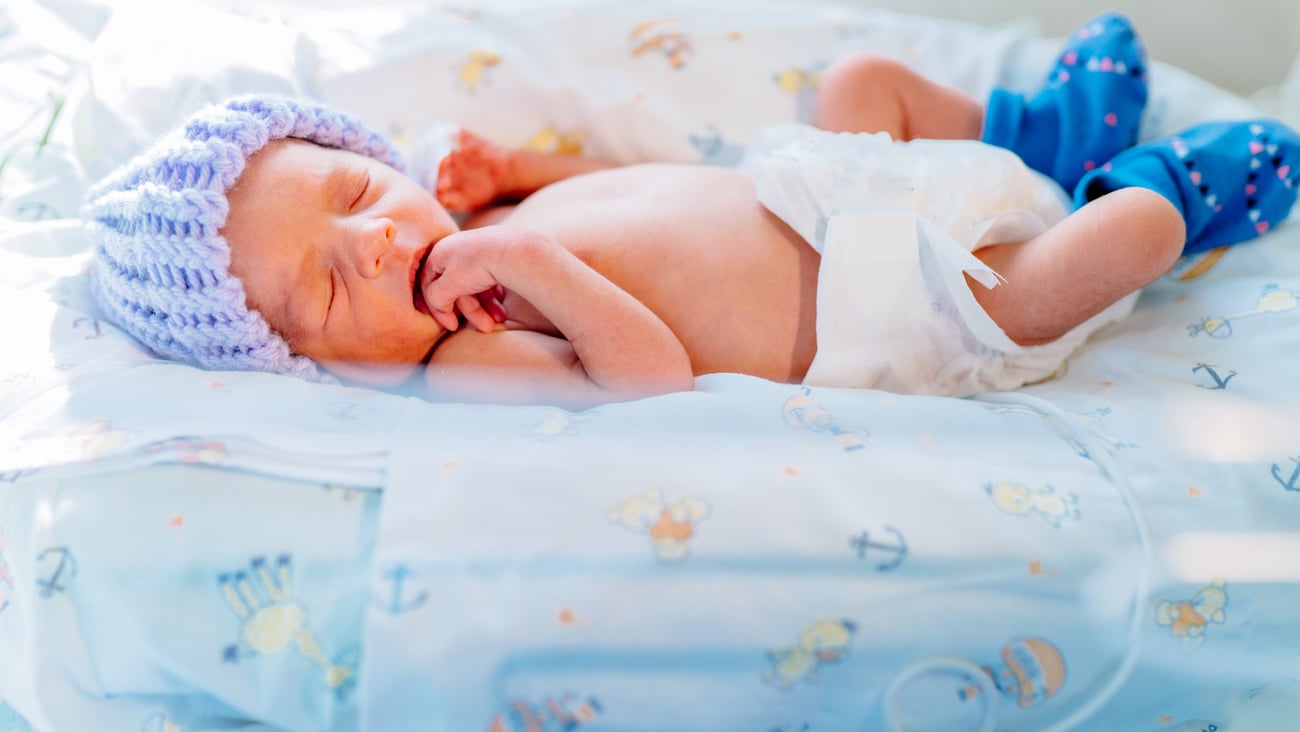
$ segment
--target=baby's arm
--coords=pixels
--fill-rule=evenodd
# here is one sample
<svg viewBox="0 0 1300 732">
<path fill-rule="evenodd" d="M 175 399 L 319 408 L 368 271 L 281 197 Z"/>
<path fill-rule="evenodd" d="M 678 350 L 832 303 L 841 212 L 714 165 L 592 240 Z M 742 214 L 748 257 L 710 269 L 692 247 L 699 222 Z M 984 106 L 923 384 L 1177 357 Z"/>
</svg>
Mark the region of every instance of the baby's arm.
<svg viewBox="0 0 1300 732">
<path fill-rule="evenodd" d="M 451 211 L 462 212 L 474 211 L 501 199 L 520 199 L 548 185 L 573 176 L 613 167 L 610 163 L 592 158 L 544 153 L 524 149 L 507 150 L 463 129 L 459 134 L 456 147 L 440 164 L 436 194 L 441 203 Z"/>
<path fill-rule="evenodd" d="M 455 396 L 481 394 L 494 401 L 559 404 L 576 408 L 693 388 L 693 371 L 685 348 L 664 322 L 644 305 L 549 238 L 534 232 L 502 226 L 491 226 L 450 235 L 436 244 L 425 267 L 424 295 L 431 312 L 448 330 L 457 330 L 457 307 L 478 332 L 447 339 L 433 354 L 427 376 L 431 391 L 438 393 L 451 387 Z M 533 305 L 564 337 L 523 330 L 492 331 L 496 324 L 478 305 L 474 295 L 501 285 Z"/>
</svg>

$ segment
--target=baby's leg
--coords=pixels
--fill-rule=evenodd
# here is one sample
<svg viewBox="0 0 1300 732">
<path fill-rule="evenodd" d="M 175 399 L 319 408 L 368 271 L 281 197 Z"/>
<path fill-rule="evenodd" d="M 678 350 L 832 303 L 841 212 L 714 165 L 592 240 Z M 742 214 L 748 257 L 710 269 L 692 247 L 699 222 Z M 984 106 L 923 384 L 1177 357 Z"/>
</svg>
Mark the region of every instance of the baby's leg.
<svg viewBox="0 0 1300 732">
<path fill-rule="evenodd" d="M 894 140 L 931 139 L 978 139 L 983 125 L 984 110 L 981 104 L 961 91 L 936 83 L 898 61 L 866 52 L 855 52 L 840 58 L 827 69 L 822 78 L 817 99 L 815 123 L 817 127 L 834 132 L 887 132 Z"/>
<path fill-rule="evenodd" d="M 1255 239 L 1287 219 L 1300 191 L 1300 134 L 1275 119 L 1201 123 L 1172 136 L 1131 148 L 1082 178 L 1073 195 L 1077 206 L 1117 189 L 1138 185 L 1161 193 L 1182 212 L 1186 222 L 1188 238 L 1184 254 Z"/>
<path fill-rule="evenodd" d="M 1167 272 L 1182 252 L 1186 235 L 1182 215 L 1164 196 L 1144 188 L 1123 188 L 1092 201 L 1043 234 L 1024 242 L 992 246 L 978 250 L 975 255 L 1006 278 L 1006 282 L 990 290 L 973 281 L 968 282 L 977 301 L 1013 341 L 1026 346 L 1054 341 L 1126 295 L 1145 286 Z"/>
</svg>

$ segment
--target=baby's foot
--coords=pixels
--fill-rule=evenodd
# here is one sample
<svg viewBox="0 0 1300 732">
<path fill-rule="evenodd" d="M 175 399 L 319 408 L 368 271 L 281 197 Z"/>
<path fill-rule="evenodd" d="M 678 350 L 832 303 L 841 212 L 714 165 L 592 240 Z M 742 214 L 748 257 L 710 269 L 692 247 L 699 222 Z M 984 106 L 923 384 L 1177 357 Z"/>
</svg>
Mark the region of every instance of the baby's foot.
<svg viewBox="0 0 1300 732">
<path fill-rule="evenodd" d="M 987 106 L 982 141 L 1014 151 L 1031 167 L 1058 181 L 1068 192 L 1087 173 L 1137 142 L 1140 118 L 1147 101 L 1146 56 L 1141 42 L 1126 16 L 1109 11 L 1088 22 L 1070 37 L 1047 78 L 1043 89 L 1031 99 L 1002 89 L 994 89 Z"/>
<path fill-rule="evenodd" d="M 1124 152 L 1082 179 L 1073 194 L 1077 206 L 1117 189 L 1132 186 L 1148 188 L 1162 194 L 1181 210 L 1187 225 L 1186 254 L 1251 239 L 1266 232 L 1287 218 L 1300 190 L 1300 135 L 1275 119 L 1209 123 L 1197 125 L 1168 138 L 1139 145 Z"/>
</svg>

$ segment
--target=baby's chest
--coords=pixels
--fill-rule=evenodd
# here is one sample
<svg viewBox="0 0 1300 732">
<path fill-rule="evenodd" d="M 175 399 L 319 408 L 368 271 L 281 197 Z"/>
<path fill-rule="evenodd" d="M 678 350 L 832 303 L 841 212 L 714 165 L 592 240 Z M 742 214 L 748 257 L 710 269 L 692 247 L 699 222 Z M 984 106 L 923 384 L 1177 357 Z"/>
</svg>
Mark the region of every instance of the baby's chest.
<svg viewBox="0 0 1300 732">
<path fill-rule="evenodd" d="M 753 195 L 726 178 L 709 177 L 715 185 L 706 185 L 695 176 L 687 175 L 669 185 L 656 177 L 650 177 L 641 185 L 626 185 L 626 181 L 614 178 L 606 188 L 596 176 L 580 185 L 566 181 L 536 194 L 518 206 L 505 223 L 543 232 L 584 258 L 601 259 L 612 254 L 623 257 L 699 254 L 703 244 L 752 234 L 761 223 L 761 209 Z"/>
<path fill-rule="evenodd" d="M 770 280 L 774 269 L 786 269 L 813 250 L 803 245 L 792 247 L 788 230 L 758 203 L 749 176 L 731 170 L 701 166 L 637 166 L 577 178 L 546 188 L 520 204 L 506 223 L 540 231 L 557 241 L 598 271 L 630 291 L 707 292 L 726 282 L 733 288 L 745 281 Z"/>
</svg>

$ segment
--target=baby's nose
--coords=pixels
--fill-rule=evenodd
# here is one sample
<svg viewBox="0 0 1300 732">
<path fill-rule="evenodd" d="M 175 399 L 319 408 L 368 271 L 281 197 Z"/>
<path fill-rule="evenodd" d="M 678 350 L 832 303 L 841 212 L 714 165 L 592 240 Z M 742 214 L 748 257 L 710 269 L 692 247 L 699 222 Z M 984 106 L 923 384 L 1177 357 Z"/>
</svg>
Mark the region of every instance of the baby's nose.
<svg viewBox="0 0 1300 732">
<path fill-rule="evenodd" d="M 392 251 L 396 233 L 394 224 L 386 218 L 380 218 L 371 222 L 363 228 L 360 234 L 357 248 L 358 268 L 363 275 L 369 277 L 377 277 L 383 268 L 383 261 L 388 253 Z"/>
</svg>

